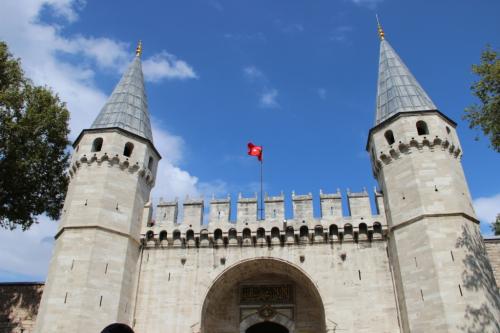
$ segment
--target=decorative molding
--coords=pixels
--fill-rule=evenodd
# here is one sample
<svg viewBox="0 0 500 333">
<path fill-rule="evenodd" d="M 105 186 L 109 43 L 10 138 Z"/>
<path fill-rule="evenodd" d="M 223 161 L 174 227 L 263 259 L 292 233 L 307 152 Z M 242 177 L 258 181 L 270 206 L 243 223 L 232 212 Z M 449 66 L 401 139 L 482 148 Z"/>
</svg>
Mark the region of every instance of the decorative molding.
<svg viewBox="0 0 500 333">
<path fill-rule="evenodd" d="M 111 157 L 105 152 L 101 154 L 94 153 L 90 157 L 84 154 L 75 159 L 74 163 L 69 167 L 69 173 L 71 178 L 75 177 L 78 170 L 83 164 L 90 166 L 95 163 L 99 165 L 106 162 L 111 166 L 116 166 L 125 171 L 132 173 L 138 172 L 139 175 L 145 180 L 148 185 L 152 186 L 154 183 L 154 175 L 144 164 L 141 166 L 138 161 L 132 164 L 128 157 L 121 156 L 117 154 Z"/>
</svg>

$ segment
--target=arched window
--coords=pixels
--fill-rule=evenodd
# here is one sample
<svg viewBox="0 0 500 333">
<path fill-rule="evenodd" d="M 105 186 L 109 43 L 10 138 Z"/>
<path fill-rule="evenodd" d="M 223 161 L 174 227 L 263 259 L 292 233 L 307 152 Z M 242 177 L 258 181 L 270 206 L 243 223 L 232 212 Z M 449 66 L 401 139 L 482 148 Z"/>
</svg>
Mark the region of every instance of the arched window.
<svg viewBox="0 0 500 333">
<path fill-rule="evenodd" d="M 189 229 L 186 233 L 186 238 L 188 241 L 193 240 L 194 240 L 194 231 L 190 229 L 190 231 Z"/>
<path fill-rule="evenodd" d="M 317 225 L 314 230 L 315 234 L 315 236 L 322 236 L 323 234 L 323 227 L 321 225 Z"/>
<path fill-rule="evenodd" d="M 293 238 L 294 236 L 294 228 L 292 226 L 288 226 L 286 230 L 286 234 L 287 238 L 291 238 L 289 237 Z"/>
<path fill-rule="evenodd" d="M 134 148 L 134 146 L 131 142 L 127 142 L 124 147 L 123 155 L 127 157 L 130 157 Z"/>
<path fill-rule="evenodd" d="M 154 160 L 153 157 L 149 157 L 148 166 L 148 168 L 151 172 L 153 169 Z"/>
<path fill-rule="evenodd" d="M 132 329 L 128 326 L 124 324 L 120 323 L 116 323 L 108 326 L 101 331 L 101 333 L 134 333 Z"/>
<path fill-rule="evenodd" d="M 173 233 L 173 237 L 174 241 L 179 240 L 180 240 L 181 236 L 181 232 L 179 230 L 175 230 Z"/>
<path fill-rule="evenodd" d="M 251 237 L 251 233 L 250 229 L 246 228 L 243 231 L 243 239 L 249 239 Z"/>
<path fill-rule="evenodd" d="M 257 238 L 264 238 L 265 236 L 265 229 L 263 228 L 258 228 L 257 231 Z"/>
<path fill-rule="evenodd" d="M 387 130 L 384 134 L 384 135 L 386 139 L 388 144 L 390 145 L 394 144 L 395 141 L 394 136 L 392 130 Z"/>
<path fill-rule="evenodd" d="M 449 127 L 447 126 L 446 125 L 446 130 L 447 134 L 450 134 L 451 131 Z"/>
<path fill-rule="evenodd" d="M 358 228 L 359 232 L 359 234 L 365 234 L 365 236 L 368 232 L 367 225 L 364 223 L 360 223 Z"/>
<path fill-rule="evenodd" d="M 429 131 L 426 122 L 422 121 L 418 121 L 416 124 L 417 131 L 418 135 L 425 135 L 429 134 Z"/>
<path fill-rule="evenodd" d="M 200 232 L 200 241 L 208 241 L 208 231 L 206 229 L 202 229 Z"/>
<path fill-rule="evenodd" d="M 271 230 L 271 237 L 274 238 L 280 238 L 280 232 L 279 228 L 275 227 L 274 226 Z"/>
<path fill-rule="evenodd" d="M 331 226 L 330 224 L 329 231 L 329 235 L 332 236 L 337 236 L 338 234 L 338 229 L 337 225 L 333 224 Z"/>
<path fill-rule="evenodd" d="M 351 235 L 351 237 L 353 233 L 353 229 L 351 224 L 348 224 L 344 225 L 344 235 Z"/>
<path fill-rule="evenodd" d="M 379 222 L 375 222 L 373 225 L 373 232 L 376 233 L 381 234 L 382 232 L 382 227 L 380 223 Z"/>
<path fill-rule="evenodd" d="M 232 228 L 231 228 L 228 233 L 229 240 L 230 239 L 236 239 L 237 237 L 237 233 L 236 229 Z"/>
<path fill-rule="evenodd" d="M 304 226 L 300 227 L 300 237 L 308 236 L 308 228 L 307 226 Z"/>
<path fill-rule="evenodd" d="M 167 240 L 167 231 L 164 230 L 160 232 L 159 236 L 159 240 L 162 241 Z"/>
<path fill-rule="evenodd" d="M 97 152 L 101 151 L 103 143 L 103 138 L 99 137 L 99 138 L 94 139 L 92 146 L 91 152 Z"/>
<path fill-rule="evenodd" d="M 214 239 L 217 240 L 221 240 L 222 238 L 222 230 L 220 229 L 216 229 L 214 232 Z"/>
<path fill-rule="evenodd" d="M 148 241 L 153 240 L 154 236 L 154 232 L 151 230 L 146 233 L 146 238 Z"/>
</svg>

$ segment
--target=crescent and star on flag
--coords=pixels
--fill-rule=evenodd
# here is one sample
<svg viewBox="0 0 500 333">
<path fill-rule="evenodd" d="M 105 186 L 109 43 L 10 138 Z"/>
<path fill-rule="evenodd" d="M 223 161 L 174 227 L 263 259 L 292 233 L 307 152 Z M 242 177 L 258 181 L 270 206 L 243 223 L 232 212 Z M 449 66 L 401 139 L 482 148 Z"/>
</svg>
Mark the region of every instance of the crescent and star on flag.
<svg viewBox="0 0 500 333">
<path fill-rule="evenodd" d="M 255 145 L 251 142 L 249 142 L 247 146 L 248 146 L 248 155 L 252 156 L 256 156 L 261 163 L 262 161 L 263 148 L 264 147 Z"/>
</svg>

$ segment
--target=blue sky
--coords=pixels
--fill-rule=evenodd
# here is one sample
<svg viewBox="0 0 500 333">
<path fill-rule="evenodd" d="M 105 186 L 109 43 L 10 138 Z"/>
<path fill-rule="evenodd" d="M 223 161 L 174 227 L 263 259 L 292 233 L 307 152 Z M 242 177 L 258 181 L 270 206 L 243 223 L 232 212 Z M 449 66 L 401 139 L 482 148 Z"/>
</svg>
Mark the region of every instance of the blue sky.
<svg viewBox="0 0 500 333">
<path fill-rule="evenodd" d="M 469 88 L 475 78 L 471 73 L 471 64 L 478 62 L 481 51 L 488 42 L 498 49 L 500 36 L 500 2 L 492 0 L 401 1 L 389 0 L 249 1 L 237 0 L 129 1 L 9 0 L 0 3 L 0 39 L 7 41 L 13 53 L 22 59 L 25 71 L 36 83 L 50 86 L 67 102 L 72 115 L 72 139 L 92 122 L 133 56 L 137 40 L 142 39 L 144 44 L 143 62 L 156 146 L 163 156 L 153 197 L 197 196 L 251 194 L 258 190 L 258 162 L 246 155 L 246 142 L 264 145 L 265 190 L 274 196 L 283 190 L 289 201 L 292 189 L 301 194 L 312 192 L 316 199 L 321 188 L 326 192 L 371 189 L 376 185 L 365 148 L 368 131 L 374 120 L 379 41 L 376 32 L 375 12 L 379 14 L 389 41 L 441 111 L 457 122 L 464 154 L 462 161 L 478 215 L 484 223 L 500 210 L 500 155 L 488 148 L 488 141 L 461 120 L 464 108 L 475 101 Z M 44 220 L 27 233 L 1 231 L 0 280 L 44 280 L 49 259 L 56 223 Z M 489 228 L 484 224 L 482 230 L 487 233 Z"/>
</svg>

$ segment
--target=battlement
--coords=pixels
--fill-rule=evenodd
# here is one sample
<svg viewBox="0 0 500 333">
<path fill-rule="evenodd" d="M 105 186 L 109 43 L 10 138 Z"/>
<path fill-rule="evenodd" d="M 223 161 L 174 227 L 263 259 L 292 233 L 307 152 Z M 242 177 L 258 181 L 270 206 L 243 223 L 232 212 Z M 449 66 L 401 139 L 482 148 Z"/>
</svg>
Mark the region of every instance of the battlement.
<svg viewBox="0 0 500 333">
<path fill-rule="evenodd" d="M 99 165 L 106 163 L 110 166 L 115 166 L 123 170 L 133 173 L 137 172 L 148 184 L 153 185 L 154 183 L 154 175 L 148 167 L 138 161 L 133 162 L 129 158 L 122 155 L 116 154 L 114 156 L 110 155 L 107 152 L 97 153 L 74 155 L 69 170 L 70 177 L 73 178 L 82 166 L 90 166 L 94 164 Z"/>
<path fill-rule="evenodd" d="M 259 219 L 258 198 L 238 196 L 236 217 L 236 221 L 231 221 L 231 198 L 211 198 L 207 224 L 202 224 L 205 213 L 204 200 L 187 198 L 183 204 L 183 219 L 179 221 L 179 204 L 177 200 L 169 202 L 160 201 L 156 208 L 155 218 L 151 219 L 153 211 L 151 205 L 146 205 L 145 208 L 141 238 L 146 246 L 200 247 L 237 245 L 241 246 L 291 244 L 298 243 L 302 244 L 345 241 L 367 241 L 383 239 L 387 224 L 384 211 L 382 194 L 375 191 L 376 215 L 372 214 L 369 193 L 365 190 L 358 192 L 347 192 L 347 204 L 350 215 L 344 216 L 342 208 L 342 195 L 339 189 L 336 193 L 324 193 L 320 190 L 320 217 L 314 217 L 312 194 L 300 195 L 292 193 L 293 217 L 287 219 L 285 209 L 285 197 L 283 193 L 277 196 L 264 196 L 264 219 Z"/>
</svg>

